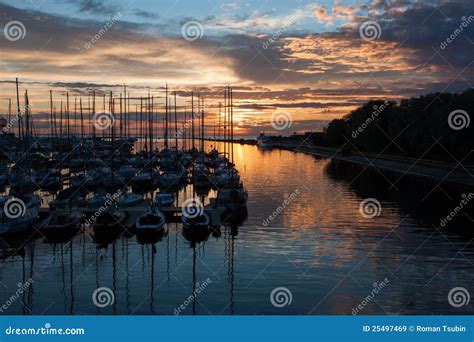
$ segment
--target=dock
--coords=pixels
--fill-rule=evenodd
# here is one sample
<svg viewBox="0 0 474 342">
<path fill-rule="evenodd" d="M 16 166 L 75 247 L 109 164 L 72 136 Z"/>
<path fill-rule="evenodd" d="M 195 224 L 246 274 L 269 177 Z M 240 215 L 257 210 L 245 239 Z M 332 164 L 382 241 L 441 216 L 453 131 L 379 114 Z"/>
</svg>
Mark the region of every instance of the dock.
<svg viewBox="0 0 474 342">
<path fill-rule="evenodd" d="M 151 205 L 149 200 L 145 199 L 142 203 L 134 206 L 124 207 L 118 207 L 127 214 L 128 218 L 126 224 L 127 227 L 131 227 L 135 223 L 139 216 L 147 210 Z M 214 204 L 208 204 L 204 206 L 204 211 L 209 215 L 211 226 L 220 226 L 222 223 L 222 216 L 225 212 L 226 208 L 222 206 Z M 182 207 L 178 206 L 171 207 L 167 207 L 160 209 L 165 215 L 167 223 L 177 223 L 181 222 L 182 211 Z M 71 211 L 83 213 L 86 217 L 89 217 L 99 210 L 102 206 L 90 207 L 86 207 L 72 206 Z M 52 210 L 58 210 L 58 212 L 69 211 L 69 209 L 61 209 L 39 208 L 39 214 L 40 220 L 39 227 L 45 218 L 46 219 L 49 214 Z"/>
</svg>

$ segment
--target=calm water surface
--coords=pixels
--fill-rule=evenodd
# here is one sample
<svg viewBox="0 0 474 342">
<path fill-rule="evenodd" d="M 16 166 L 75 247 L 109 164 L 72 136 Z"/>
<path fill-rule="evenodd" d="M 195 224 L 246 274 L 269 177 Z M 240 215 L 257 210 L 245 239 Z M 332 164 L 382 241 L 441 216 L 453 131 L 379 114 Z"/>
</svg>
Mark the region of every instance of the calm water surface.
<svg viewBox="0 0 474 342">
<path fill-rule="evenodd" d="M 386 282 L 373 298 L 364 304 L 359 314 L 466 314 L 474 312 L 472 304 L 455 309 L 448 303 L 448 293 L 454 286 L 462 286 L 474 293 L 474 245 L 469 234 L 460 233 L 473 228 L 472 222 L 463 218 L 452 227 L 437 230 L 440 218 L 448 214 L 460 200 L 461 193 L 455 189 L 438 187 L 418 179 L 404 178 L 396 182 L 400 175 L 387 175 L 302 154 L 279 150 L 261 151 L 257 147 L 235 145 L 236 164 L 249 194 L 248 215 L 241 213 L 205 242 L 191 243 L 183 237 L 180 223 L 168 223 L 168 234 L 155 244 L 139 244 L 134 236 L 123 236 L 107 246 L 96 244 L 88 231 L 63 244 L 46 243 L 42 237 L 29 237 L 2 240 L 0 267 L 0 304 L 6 303 L 18 288 L 18 284 L 31 278 L 35 281 L 2 314 L 174 314 L 182 304 L 182 314 L 312 314 L 316 315 L 349 314 L 374 290 L 374 283 Z M 92 294 L 98 287 L 109 287 L 115 294 L 115 304 L 99 309 L 92 303 Z M 380 216 L 364 219 L 359 210 L 360 202 L 366 198 L 376 198 L 383 204 Z M 291 304 L 281 307 L 275 307 L 270 299 L 272 290 L 284 286 L 291 294 Z M 189 186 L 179 194 L 181 202 L 193 192 Z M 197 288 L 203 288 L 193 301 L 188 299 Z M 274 219 L 268 224 L 262 224 L 270 215 Z"/>
</svg>

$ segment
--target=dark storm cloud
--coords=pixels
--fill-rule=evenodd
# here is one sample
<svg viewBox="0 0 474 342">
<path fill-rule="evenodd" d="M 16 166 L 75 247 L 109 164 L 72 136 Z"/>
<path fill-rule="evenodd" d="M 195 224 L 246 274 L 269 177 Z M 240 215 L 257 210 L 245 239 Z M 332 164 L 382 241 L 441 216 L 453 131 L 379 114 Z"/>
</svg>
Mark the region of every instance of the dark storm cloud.
<svg viewBox="0 0 474 342">
<path fill-rule="evenodd" d="M 464 67 L 471 62 L 474 51 L 474 17 L 471 22 L 461 29 L 462 31 L 447 48 L 442 49 L 441 44 L 458 30 L 469 17 L 474 16 L 474 5 L 473 0 L 435 1 L 422 0 L 414 3 L 402 2 L 394 2 L 393 7 L 387 11 L 373 18 L 379 23 L 382 29 L 381 40 L 398 42 L 402 48 L 414 48 L 417 52 L 416 57 L 419 63 L 429 62 L 445 66 L 452 65 L 456 67 Z M 355 39 L 359 34 L 357 25 L 355 29 L 344 29 L 340 32 L 344 34 L 350 33 Z M 363 18 L 357 20 L 358 25 L 364 22 Z M 441 55 L 436 55 L 436 49 Z"/>
</svg>

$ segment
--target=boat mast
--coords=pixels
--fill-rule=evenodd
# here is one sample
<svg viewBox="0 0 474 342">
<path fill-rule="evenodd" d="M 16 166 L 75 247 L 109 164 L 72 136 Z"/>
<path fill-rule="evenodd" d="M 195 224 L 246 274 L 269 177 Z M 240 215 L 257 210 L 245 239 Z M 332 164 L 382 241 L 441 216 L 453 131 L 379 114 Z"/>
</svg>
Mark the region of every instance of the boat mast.
<svg viewBox="0 0 474 342">
<path fill-rule="evenodd" d="M 52 90 L 50 90 L 50 137 L 51 141 L 53 137 L 53 103 L 52 94 Z"/>
<path fill-rule="evenodd" d="M 165 149 L 168 149 L 168 86 L 166 82 L 165 98 L 166 96 L 165 113 Z"/>
<path fill-rule="evenodd" d="M 151 100 L 150 115 L 150 153 L 154 152 L 153 151 L 153 123 L 154 105 L 154 96 L 151 96 Z M 150 157 L 151 159 L 151 154 Z M 151 163 L 150 164 L 151 166 Z"/>
<path fill-rule="evenodd" d="M 221 123 L 221 102 L 219 102 L 219 106 L 218 119 L 218 134 L 217 139 L 220 140 Z"/>
<path fill-rule="evenodd" d="M 231 121 L 230 119 L 231 129 L 231 162 L 234 163 L 234 140 L 233 121 L 233 92 L 232 88 L 229 87 L 230 93 L 230 113 Z"/>
<path fill-rule="evenodd" d="M 174 93 L 174 110 L 175 128 L 175 140 L 176 150 L 178 150 L 178 136 L 177 119 L 177 111 L 176 94 L 176 90 Z"/>
<path fill-rule="evenodd" d="M 66 106 L 66 124 L 67 136 L 68 144 L 70 141 L 70 129 L 69 112 L 69 95 L 67 91 Z"/>
<path fill-rule="evenodd" d="M 192 148 L 194 151 L 195 147 L 195 135 L 194 118 L 194 94 L 192 91 L 191 96 L 192 96 L 191 109 L 191 113 L 192 131 Z"/>
<path fill-rule="evenodd" d="M 82 96 L 80 99 L 80 115 L 81 133 L 81 145 L 85 144 L 84 143 L 84 128 L 83 113 L 82 100 Z"/>
<path fill-rule="evenodd" d="M 92 106 L 92 118 L 95 114 L 96 110 L 96 94 L 94 89 L 93 93 Z M 92 135 L 94 144 L 95 146 L 96 134 L 95 125 L 92 125 Z M 91 120 L 90 122 L 92 122 Z"/>
<path fill-rule="evenodd" d="M 19 119 L 18 122 L 18 135 L 20 140 L 24 141 L 23 139 L 22 114 L 20 106 L 19 87 L 18 77 L 17 79 L 16 77 L 16 88 L 17 106 L 17 115 Z"/>
<path fill-rule="evenodd" d="M 60 120 L 59 133 L 60 141 L 62 141 L 63 131 L 63 100 L 61 100 L 60 105 Z"/>
<path fill-rule="evenodd" d="M 11 110 L 12 108 L 11 99 L 9 99 L 8 114 L 8 122 L 11 122 Z"/>
<path fill-rule="evenodd" d="M 187 111 L 185 106 L 184 111 L 184 115 L 183 138 L 183 150 L 186 151 L 187 147 L 187 126 L 186 128 L 187 122 Z"/>
<path fill-rule="evenodd" d="M 204 99 L 201 99 L 202 104 L 201 107 L 201 119 L 202 123 L 201 134 L 201 149 L 203 153 L 205 151 L 204 142 L 204 136 L 205 138 L 204 131 Z"/>
<path fill-rule="evenodd" d="M 226 128 L 227 122 L 227 88 L 225 88 L 224 99 L 224 110 L 223 127 L 223 131 L 224 149 L 224 157 L 227 158 L 227 126 Z"/>
<path fill-rule="evenodd" d="M 29 118 L 29 103 L 27 89 L 25 92 L 25 109 L 26 131 L 25 138 L 26 142 L 26 146 L 29 147 L 29 135 L 30 131 Z"/>
<path fill-rule="evenodd" d="M 78 136 L 77 125 L 77 95 L 74 99 L 74 120 L 73 124 L 74 130 L 73 128 L 74 136 L 76 137 Z"/>
<path fill-rule="evenodd" d="M 143 134 L 143 97 L 140 97 L 140 136 L 142 139 L 144 135 L 144 150 L 147 151 L 147 135 L 145 134 Z"/>
</svg>

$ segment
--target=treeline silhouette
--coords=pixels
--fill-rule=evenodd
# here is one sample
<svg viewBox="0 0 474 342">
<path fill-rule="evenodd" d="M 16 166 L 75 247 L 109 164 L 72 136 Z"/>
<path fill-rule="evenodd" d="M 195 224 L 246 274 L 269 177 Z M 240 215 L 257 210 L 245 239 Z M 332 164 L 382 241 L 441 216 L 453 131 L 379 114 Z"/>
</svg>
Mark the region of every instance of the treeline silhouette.
<svg viewBox="0 0 474 342">
<path fill-rule="evenodd" d="M 458 94 L 444 93 L 430 94 L 416 98 L 404 99 L 398 105 L 396 102 L 372 101 L 353 111 L 341 119 L 333 120 L 315 143 L 333 147 L 339 147 L 348 152 L 357 151 L 375 153 L 392 154 L 418 158 L 455 162 L 454 157 L 459 162 L 474 161 L 474 124 L 469 124 L 470 116 L 474 115 L 474 89 L 470 89 Z M 464 110 L 469 115 L 461 114 L 453 115 L 449 121 L 450 113 L 457 110 Z M 457 130 L 450 127 L 450 121 L 453 127 L 465 127 Z"/>
</svg>

